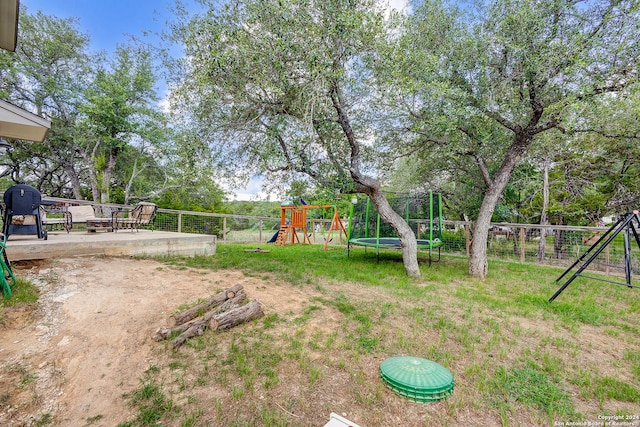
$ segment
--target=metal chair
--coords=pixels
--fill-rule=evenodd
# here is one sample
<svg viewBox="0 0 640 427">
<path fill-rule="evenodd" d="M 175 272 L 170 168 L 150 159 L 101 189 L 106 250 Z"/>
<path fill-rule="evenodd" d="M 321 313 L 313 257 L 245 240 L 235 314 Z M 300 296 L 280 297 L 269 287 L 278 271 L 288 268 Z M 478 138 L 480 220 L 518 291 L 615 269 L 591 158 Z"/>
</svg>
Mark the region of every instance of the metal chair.
<svg viewBox="0 0 640 427">
<path fill-rule="evenodd" d="M 23 235 L 36 234 L 38 238 L 47 239 L 47 232 L 43 229 L 40 208 L 42 201 L 41 193 L 33 187 L 23 184 L 17 184 L 6 190 L 3 197 L 5 207 L 3 218 L 4 223 L 2 232 L 7 238 L 13 234 L 19 234 Z"/>
<path fill-rule="evenodd" d="M 147 202 L 139 202 L 132 210 L 128 211 L 123 210 L 112 212 L 114 232 L 120 229 L 129 229 L 137 231 L 140 227 L 149 226 L 153 227 L 153 220 L 157 210 L 157 206 L 155 204 Z M 127 217 L 122 216 L 127 212 L 129 213 Z"/>
</svg>

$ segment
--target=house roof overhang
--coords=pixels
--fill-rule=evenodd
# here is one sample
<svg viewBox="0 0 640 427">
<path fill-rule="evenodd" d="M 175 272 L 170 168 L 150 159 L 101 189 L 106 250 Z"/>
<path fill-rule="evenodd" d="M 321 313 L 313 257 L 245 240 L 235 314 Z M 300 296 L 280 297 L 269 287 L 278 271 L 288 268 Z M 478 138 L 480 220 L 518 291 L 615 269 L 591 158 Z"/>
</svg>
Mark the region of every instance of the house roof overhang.
<svg viewBox="0 0 640 427">
<path fill-rule="evenodd" d="M 18 27 L 19 5 L 19 0 L 0 0 L 0 48 L 10 51 L 15 51 L 17 40 Z"/>
<path fill-rule="evenodd" d="M 20 108 L 6 101 L 0 100 L 0 137 L 4 137 L 31 141 L 42 142 L 45 138 L 51 126 L 51 122 L 48 120 Z"/>
</svg>

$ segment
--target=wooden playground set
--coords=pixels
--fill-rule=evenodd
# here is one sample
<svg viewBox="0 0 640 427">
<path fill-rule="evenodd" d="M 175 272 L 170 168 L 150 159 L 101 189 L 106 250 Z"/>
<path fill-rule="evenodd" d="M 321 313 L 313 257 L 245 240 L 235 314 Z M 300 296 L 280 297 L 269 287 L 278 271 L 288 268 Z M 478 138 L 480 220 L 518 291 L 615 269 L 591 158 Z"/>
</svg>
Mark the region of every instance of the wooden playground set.
<svg viewBox="0 0 640 427">
<path fill-rule="evenodd" d="M 275 245 L 280 246 L 288 244 L 303 243 L 311 244 L 310 237 L 315 228 L 315 224 L 321 224 L 325 220 L 316 219 L 312 219 L 309 213 L 310 210 L 323 209 L 333 209 L 333 215 L 325 237 L 324 250 L 327 250 L 328 245 L 332 238 L 332 234 L 336 231 L 348 239 L 348 234 L 339 216 L 338 210 L 335 205 L 303 205 L 299 206 L 291 205 L 283 205 L 281 208 L 281 218 L 279 231 L 273 236 L 271 240 Z M 302 240 L 300 239 L 299 232 L 302 236 Z M 308 229 L 311 224 L 311 231 Z"/>
</svg>

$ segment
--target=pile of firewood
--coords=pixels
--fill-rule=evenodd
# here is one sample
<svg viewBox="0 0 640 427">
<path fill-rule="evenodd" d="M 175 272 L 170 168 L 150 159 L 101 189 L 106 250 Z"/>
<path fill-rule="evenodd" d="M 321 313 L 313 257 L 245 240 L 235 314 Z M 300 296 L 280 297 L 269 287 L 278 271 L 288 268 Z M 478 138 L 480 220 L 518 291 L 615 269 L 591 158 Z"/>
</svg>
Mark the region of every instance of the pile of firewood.
<svg viewBox="0 0 640 427">
<path fill-rule="evenodd" d="M 157 330 L 152 337 L 155 341 L 163 341 L 178 333 L 180 334 L 172 340 L 172 347 L 176 349 L 186 342 L 190 337 L 201 335 L 208 329 L 213 331 L 227 329 L 252 320 L 264 315 L 262 306 L 256 299 L 246 303 L 247 297 L 242 285 L 236 285 L 213 296 L 206 301 L 170 317 L 171 326 Z"/>
</svg>

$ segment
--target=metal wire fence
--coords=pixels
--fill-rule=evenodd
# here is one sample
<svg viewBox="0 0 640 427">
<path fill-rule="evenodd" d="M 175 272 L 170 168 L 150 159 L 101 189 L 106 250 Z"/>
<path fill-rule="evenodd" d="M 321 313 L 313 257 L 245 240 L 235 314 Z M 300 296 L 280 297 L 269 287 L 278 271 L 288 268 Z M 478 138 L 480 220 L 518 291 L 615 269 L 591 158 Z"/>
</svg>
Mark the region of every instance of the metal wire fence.
<svg viewBox="0 0 640 427">
<path fill-rule="evenodd" d="M 280 229 L 280 218 L 249 216 L 182 211 L 163 209 L 159 209 L 153 223 L 153 228 L 158 230 L 189 233 L 216 235 L 219 243 L 250 243 L 261 244 L 273 239 Z M 309 239 L 314 244 L 324 244 L 328 237 L 331 244 L 346 244 L 346 240 L 335 232 L 329 233 L 331 219 L 314 219 L 309 221 L 308 227 Z"/>
<path fill-rule="evenodd" d="M 489 233 L 487 252 L 489 258 L 559 266 L 568 266 L 581 257 L 609 228 L 603 227 L 544 226 L 533 224 L 517 224 L 501 223 L 492 225 Z M 203 213 L 188 213 L 160 209 L 154 223 L 155 229 L 204 234 L 215 234 L 221 243 L 249 243 L 262 244 L 272 239 L 279 230 L 280 218 L 257 217 Z M 444 221 L 442 253 L 455 255 L 468 256 L 473 232 L 473 222 Z M 623 267 L 625 259 L 624 237 L 620 234 L 603 251 L 591 265 L 590 269 L 609 273 Z M 338 232 L 328 233 L 331 220 L 314 220 L 308 227 L 311 243 L 324 244 L 328 238 L 331 245 L 347 244 L 345 240 Z M 632 259 L 639 260 L 640 250 L 637 245 L 630 245 Z M 632 268 L 640 270 L 640 261 L 632 261 Z"/>
<path fill-rule="evenodd" d="M 554 225 L 544 226 L 532 224 L 497 223 L 491 225 L 487 246 L 487 253 L 489 258 L 559 266 L 569 266 L 583 255 L 608 229 L 607 227 L 579 227 Z M 152 223 L 146 228 L 162 231 L 216 235 L 219 243 L 235 243 L 264 244 L 273 238 L 279 230 L 280 218 L 235 215 L 173 210 L 159 208 Z M 450 221 L 444 220 L 442 254 L 468 256 L 473 233 L 473 222 Z M 608 245 L 591 265 L 589 269 L 610 273 L 623 268 L 625 260 L 624 236 L 620 234 Z M 333 245 L 346 245 L 346 239 L 337 232 L 329 232 L 331 219 L 314 219 L 307 225 L 311 243 L 324 245 L 327 240 Z M 52 208 L 59 211 L 69 204 L 91 204 L 97 212 L 109 212 L 115 209 L 132 208 L 114 204 L 98 204 L 66 199 L 52 199 L 55 203 Z M 640 250 L 633 240 L 630 246 L 631 266 L 634 271 L 640 271 Z M 82 225 L 73 225 L 77 230 L 82 229 Z M 427 221 L 418 219 L 413 221 L 420 223 Z M 347 221 L 343 219 L 345 226 Z"/>
<path fill-rule="evenodd" d="M 532 224 L 519 224 L 501 223 L 492 225 L 488 235 L 487 252 L 489 258 L 567 267 L 581 258 L 584 260 L 596 253 L 590 248 L 610 229 L 606 227 L 581 227 L 554 225 L 544 226 Z M 589 270 L 611 273 L 623 272 L 626 254 L 624 233 L 619 233 L 600 253 L 589 266 Z M 463 222 L 445 221 L 443 252 L 468 256 L 472 237 L 472 222 Z M 632 236 L 628 245 L 632 271 L 640 271 L 640 249 Z"/>
</svg>

